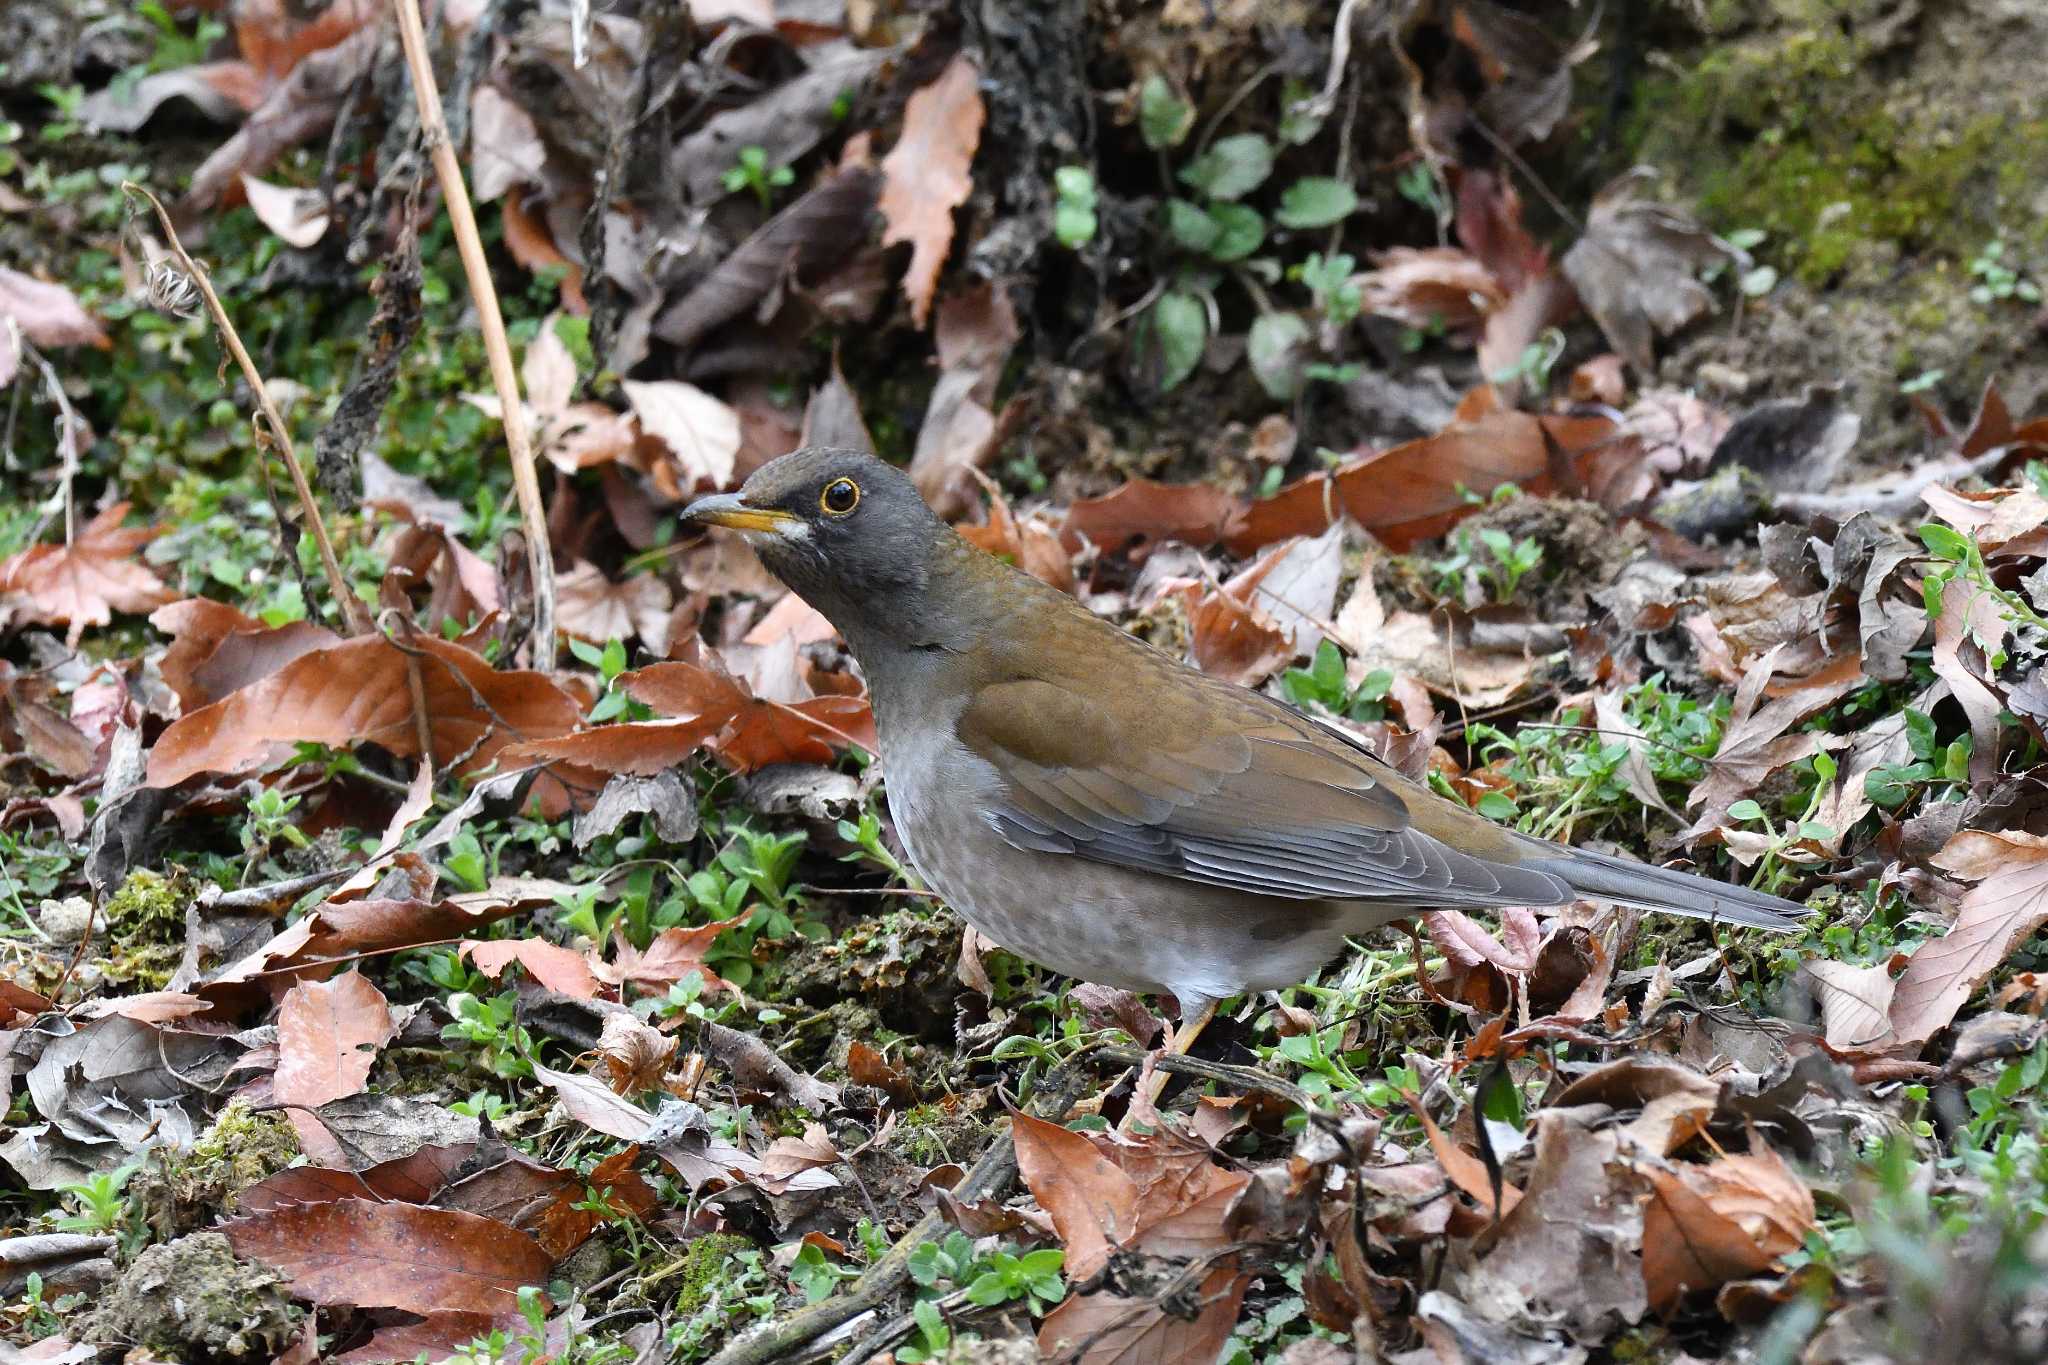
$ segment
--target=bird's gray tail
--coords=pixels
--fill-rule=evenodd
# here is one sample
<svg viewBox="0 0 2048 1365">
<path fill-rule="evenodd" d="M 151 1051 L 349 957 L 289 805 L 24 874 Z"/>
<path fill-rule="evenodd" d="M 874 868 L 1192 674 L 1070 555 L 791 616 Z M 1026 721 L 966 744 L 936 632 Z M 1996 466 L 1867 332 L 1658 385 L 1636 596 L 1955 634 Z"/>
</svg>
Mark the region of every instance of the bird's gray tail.
<svg viewBox="0 0 2048 1365">
<path fill-rule="evenodd" d="M 1793 931 L 1812 913 L 1808 908 L 1790 900 L 1694 875 L 1573 848 L 1560 856 L 1532 857 L 1521 865 L 1557 876 L 1581 896 L 1686 916 L 1784 932 Z"/>
</svg>

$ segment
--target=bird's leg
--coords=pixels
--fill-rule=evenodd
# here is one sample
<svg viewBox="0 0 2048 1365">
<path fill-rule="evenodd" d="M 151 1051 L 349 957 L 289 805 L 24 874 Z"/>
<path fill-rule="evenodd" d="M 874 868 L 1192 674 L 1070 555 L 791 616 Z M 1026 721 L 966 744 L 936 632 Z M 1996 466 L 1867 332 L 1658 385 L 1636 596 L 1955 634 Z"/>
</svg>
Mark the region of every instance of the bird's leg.
<svg viewBox="0 0 2048 1365">
<path fill-rule="evenodd" d="M 1185 1055 L 1216 1013 L 1218 1001 L 1212 998 L 1191 996 L 1180 997 L 1181 1014 L 1179 1023 L 1161 1053 L 1174 1056 Z M 1124 1121 L 1126 1129 L 1140 1114 L 1147 1116 L 1146 1121 L 1156 1117 L 1156 1104 L 1170 1078 L 1169 1073 L 1155 1069 L 1150 1080 L 1144 1084 L 1142 1096 L 1135 1096 Z"/>
</svg>

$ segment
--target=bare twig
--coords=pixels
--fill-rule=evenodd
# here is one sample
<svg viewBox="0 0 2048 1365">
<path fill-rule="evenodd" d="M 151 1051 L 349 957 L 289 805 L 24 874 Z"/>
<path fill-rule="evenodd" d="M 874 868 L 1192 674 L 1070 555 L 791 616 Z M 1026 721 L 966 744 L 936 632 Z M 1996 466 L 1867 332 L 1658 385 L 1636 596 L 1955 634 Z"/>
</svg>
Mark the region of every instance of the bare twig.
<svg viewBox="0 0 2048 1365">
<path fill-rule="evenodd" d="M 164 206 L 149 189 L 124 180 L 122 191 L 142 197 L 153 209 L 170 248 L 193 285 L 199 290 L 225 347 L 231 352 L 252 392 L 292 481 L 347 636 L 368 634 L 373 628 L 365 605 L 348 586 L 314 495 L 291 441 L 288 429 L 273 401 L 263 379 L 223 307 L 204 269 L 187 253 Z"/>
<path fill-rule="evenodd" d="M 941 1214 L 936 1209 L 924 1216 L 846 1291 L 772 1322 L 732 1343 L 712 1359 L 711 1365 L 767 1365 L 792 1359 L 810 1342 L 880 1306 L 900 1289 L 908 1277 L 908 1261 L 916 1247 L 939 1236 L 944 1224 Z M 953 1192 L 957 1199 L 971 1203 L 999 1195 L 1016 1175 L 1015 1146 L 1006 1133 L 991 1144 Z M 1028 1107 L 1033 1116 L 1057 1122 L 1063 1118 L 1085 1086 L 1081 1070 L 1076 1066 L 1052 1073 Z"/>
<path fill-rule="evenodd" d="M 392 0 L 416 99 L 423 137 L 431 154 L 475 306 L 500 407 L 516 493 L 525 529 L 534 600 L 533 666 L 547 674 L 555 671 L 556 655 L 554 574 L 546 522 L 525 413 L 503 319 L 458 159 L 448 134 L 417 0 Z"/>
</svg>

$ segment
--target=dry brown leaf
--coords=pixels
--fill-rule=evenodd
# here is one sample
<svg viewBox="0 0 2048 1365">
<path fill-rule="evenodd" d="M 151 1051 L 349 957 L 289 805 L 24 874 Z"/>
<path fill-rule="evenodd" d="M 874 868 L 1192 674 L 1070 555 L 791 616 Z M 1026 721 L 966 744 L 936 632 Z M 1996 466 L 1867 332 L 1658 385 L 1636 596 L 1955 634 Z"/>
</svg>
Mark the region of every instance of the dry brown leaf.
<svg viewBox="0 0 2048 1365">
<path fill-rule="evenodd" d="M 781 762 L 829 763 L 835 747 L 854 742 L 874 752 L 873 719 L 865 698 L 848 696 L 799 696 L 789 701 L 761 695 L 730 675 L 705 666 L 671 660 L 623 675 L 619 683 L 631 696 L 662 713 L 711 727 L 705 744 L 736 769 L 744 772 Z"/>
<path fill-rule="evenodd" d="M 1396 247 L 1374 255 L 1375 268 L 1355 278 L 1361 292 L 1364 311 L 1398 320 L 1416 328 L 1442 327 L 1454 331 L 1470 329 L 1507 301 L 1508 292 L 1490 270 L 1469 252 L 1453 247 L 1420 248 Z"/>
<path fill-rule="evenodd" d="M 581 1000 L 595 999 L 600 992 L 600 986 L 583 954 L 544 940 L 543 939 L 466 940 L 458 947 L 458 954 L 467 957 L 484 976 L 496 981 L 510 963 L 517 962 L 537 982 L 551 990 Z"/>
<path fill-rule="evenodd" d="M 420 748 L 407 667 L 410 655 L 381 635 L 354 639 L 303 654 L 271 675 L 171 724 L 150 753 L 147 781 L 153 786 L 171 786 L 201 772 L 243 773 L 286 756 L 295 742 L 323 743 L 344 748 L 372 741 L 403 757 L 417 756 Z M 541 672 L 495 670 L 473 650 L 429 636 L 417 635 L 409 647 L 417 650 L 436 765 L 462 760 L 467 770 L 485 763 L 515 737 L 562 735 L 574 728 L 583 710 L 578 701 Z"/>
<path fill-rule="evenodd" d="M 378 50 L 379 32 L 376 25 L 364 25 L 299 60 L 296 42 L 282 49 L 294 64 L 275 81 L 239 130 L 214 150 L 195 171 L 180 207 L 190 214 L 212 209 L 243 172 L 260 173 L 296 144 L 329 128 L 345 102 L 349 90 L 368 72 Z M 329 6 L 328 14 L 360 15 L 366 0 L 353 0 L 351 4 Z"/>
<path fill-rule="evenodd" d="M 1812 1192 L 1770 1148 L 1759 1148 L 1754 1154 L 1727 1157 L 1706 1167 L 1682 1166 L 1674 1170 L 1652 1164 L 1641 1169 L 1654 1190 L 1644 1209 L 1642 1272 L 1650 1306 L 1660 1313 L 1670 1312 L 1684 1295 L 1765 1271 L 1780 1257 L 1797 1249 L 1816 1220 Z"/>
<path fill-rule="evenodd" d="M 1956 1012 L 2021 943 L 2048 922 L 2048 838 L 2016 830 L 1999 833 L 1966 830 L 1955 835 L 1933 859 L 1936 866 L 1974 884 L 1963 897 L 1955 922 L 1945 935 L 1916 947 L 1897 982 L 1889 1018 L 1901 1041 L 1920 1043 L 1951 1022 Z"/>
<path fill-rule="evenodd" d="M 1286 632 L 1260 609 L 1226 590 L 1209 590 L 1200 584 L 1189 584 L 1184 591 L 1189 628 L 1190 661 L 1203 672 L 1247 687 L 1257 687 L 1294 658 L 1296 652 Z"/>
<path fill-rule="evenodd" d="M 781 1137 L 772 1142 L 760 1157 L 760 1171 L 754 1182 L 769 1193 L 780 1193 L 787 1189 L 790 1181 L 802 1172 L 829 1168 L 844 1159 L 821 1124 L 810 1120 L 800 1137 Z"/>
<path fill-rule="evenodd" d="M 1712 307 L 1712 296 L 1694 275 L 1703 266 L 1729 259 L 1727 248 L 1682 212 L 1639 196 L 1656 177 L 1651 168 L 1634 167 L 1596 193 L 1584 233 L 1563 258 L 1562 269 L 1616 351 L 1645 376 L 1654 370 L 1653 336 L 1675 332 Z"/>
<path fill-rule="evenodd" d="M 997 381 L 1020 332 L 1007 291 L 991 281 L 951 295 L 939 305 L 935 334 L 940 373 L 929 400 L 909 470 L 921 494 L 939 517 L 952 522 L 976 504 L 974 475 L 995 451 L 999 426 L 994 407 Z"/>
<path fill-rule="evenodd" d="M 913 94 L 905 106 L 902 134 L 881 166 L 884 182 L 878 202 L 886 223 L 883 244 L 912 243 L 912 255 L 902 283 L 916 327 L 923 328 L 929 317 L 940 271 L 951 246 L 954 231 L 953 210 L 965 202 L 973 187 L 970 171 L 986 115 L 978 87 L 980 72 L 965 53 L 956 55 L 936 80 Z"/>
<path fill-rule="evenodd" d="M 1542 416 L 1510 411 L 1490 411 L 1458 420 L 1435 435 L 1349 460 L 1332 473 L 1311 475 L 1244 509 L 1230 524 L 1226 541 L 1235 552 L 1246 553 L 1291 536 L 1320 534 L 1346 515 L 1399 552 L 1441 533 L 1472 509 L 1465 490 L 1488 492 L 1509 481 L 1534 494 L 1557 489 L 1551 447 L 1560 447 L 1575 477 L 1582 477 L 1585 464 L 1613 436 L 1614 426 L 1607 418 Z"/>
<path fill-rule="evenodd" d="M 243 172 L 240 179 L 250 207 L 260 221 L 278 237 L 293 248 L 306 249 L 317 243 L 326 233 L 331 217 L 327 201 L 318 189 L 278 186 Z"/>
<path fill-rule="evenodd" d="M 536 452 L 566 474 L 631 456 L 637 444 L 635 421 L 598 402 L 573 402 L 577 372 L 575 361 L 556 329 L 554 315 L 547 317 L 529 344 L 521 364 L 521 385 Z M 503 420 L 502 404 L 496 394 L 464 394 L 464 399 L 490 416 Z"/>
<path fill-rule="evenodd" d="M 700 486 L 723 488 L 732 482 L 741 437 L 739 416 L 729 405 L 692 385 L 678 381 L 625 381 L 621 384 L 645 432 L 668 447 L 681 473 L 675 484 L 682 493 Z"/>
<path fill-rule="evenodd" d="M 547 156 L 534 119 L 520 106 L 492 85 L 480 85 L 472 96 L 469 165 L 471 190 L 477 202 L 490 202 L 516 186 L 540 186 Z"/>
<path fill-rule="evenodd" d="M 468 1212 L 346 1198 L 321 1203 L 286 1205 L 218 1225 L 240 1256 L 274 1265 L 289 1277 L 295 1294 L 319 1304 L 398 1308 L 420 1313 L 443 1311 L 498 1312 L 517 1307 L 517 1290 L 545 1283 L 553 1261 L 529 1236 L 503 1224 Z"/>
<path fill-rule="evenodd" d="M 130 505 L 122 501 L 106 508 L 80 529 L 70 545 L 33 544 L 0 562 L 0 615 L 11 613 L 16 624 L 43 623 L 68 626 L 74 641 L 85 627 L 108 625 L 114 612 L 149 613 L 177 597 L 135 554 L 160 532 L 149 528 L 125 529 L 121 525 Z"/>
<path fill-rule="evenodd" d="M 176 601 L 155 610 L 149 618 L 154 627 L 174 638 L 158 664 L 163 677 L 188 712 L 210 704 L 273 673 L 305 653 L 339 643 L 341 638 L 322 626 L 303 621 L 272 628 L 230 606 L 203 597 Z"/>
<path fill-rule="evenodd" d="M 14 319 L 24 336 L 37 347 L 60 347 L 84 344 L 107 350 L 112 343 L 101 324 L 86 311 L 71 291 L 61 284 L 47 282 L 8 267 L 0 266 L 0 332 L 5 332 L 4 320 Z M 10 375 L 0 373 L 0 384 L 6 383 Z"/>
<path fill-rule="evenodd" d="M 1052 1221 L 1066 1250 L 1065 1273 L 1071 1282 L 1084 1281 L 1101 1269 L 1115 1247 L 1126 1243 L 1136 1234 L 1138 1221 L 1138 1190 L 1130 1178 L 1085 1135 L 1020 1112 L 1013 1117 L 1012 1135 L 1022 1180 Z"/>
<path fill-rule="evenodd" d="M 660 991 L 694 973 L 701 974 L 707 995 L 727 989 L 727 984 L 703 963 L 718 934 L 743 922 L 749 916 L 744 913 L 729 919 L 691 927 L 672 927 L 657 933 L 643 953 L 621 936 L 616 942 L 613 962 L 592 959 L 591 968 L 596 978 L 614 985 L 629 985 L 645 990 Z"/>
<path fill-rule="evenodd" d="M 1106 553 L 1127 553 L 1138 559 L 1153 543 L 1177 541 L 1200 548 L 1216 543 L 1239 508 L 1239 500 L 1216 486 L 1205 484 L 1170 485 L 1138 478 L 1101 497 L 1076 499 L 1068 508 L 1061 536 L 1076 550 L 1084 542 L 1092 543 Z"/>
<path fill-rule="evenodd" d="M 278 1010 L 278 1063 L 272 1089 L 278 1103 L 314 1108 L 329 1101 L 358 1093 L 363 1088 L 383 1046 L 395 1036 L 398 1029 L 383 993 L 359 972 L 349 971 L 327 982 L 298 982 L 288 992 Z"/>
<path fill-rule="evenodd" d="M 588 562 L 578 562 L 557 578 L 558 625 L 565 631 L 581 639 L 601 644 L 611 640 L 625 641 L 639 635 L 652 648 L 665 647 L 669 614 L 673 606 L 673 595 L 665 583 L 653 574 L 640 574 L 615 583 Z"/>
<path fill-rule="evenodd" d="M 679 1044 L 677 1039 L 641 1022 L 631 1014 L 621 1011 L 606 1014 L 598 1045 L 598 1054 L 605 1067 L 611 1087 L 621 1095 L 633 1095 L 660 1088 Z"/>
<path fill-rule="evenodd" d="M 1190 1289 L 1190 1296 L 1200 1309 L 1192 1320 L 1167 1314 L 1156 1300 L 1126 1297 L 1114 1294 L 1071 1295 L 1044 1318 L 1035 1341 L 1041 1359 L 1056 1365 L 1166 1365 L 1170 1362 L 1213 1361 L 1234 1329 L 1251 1276 L 1220 1265 Z"/>
<path fill-rule="evenodd" d="M 956 528 L 966 541 L 1064 592 L 1073 593 L 1075 585 L 1070 558 L 1056 531 L 1035 515 L 1020 523 L 999 489 L 990 484 L 986 525 L 963 525 Z"/>
<path fill-rule="evenodd" d="M 1829 1048 L 1841 1053 L 1888 1047 L 1897 1041 L 1889 1021 L 1897 987 L 1888 963 L 1862 967 L 1821 959 L 1803 963 L 1803 971 L 1813 984 L 1822 1012 L 1823 1033 Z"/>
</svg>

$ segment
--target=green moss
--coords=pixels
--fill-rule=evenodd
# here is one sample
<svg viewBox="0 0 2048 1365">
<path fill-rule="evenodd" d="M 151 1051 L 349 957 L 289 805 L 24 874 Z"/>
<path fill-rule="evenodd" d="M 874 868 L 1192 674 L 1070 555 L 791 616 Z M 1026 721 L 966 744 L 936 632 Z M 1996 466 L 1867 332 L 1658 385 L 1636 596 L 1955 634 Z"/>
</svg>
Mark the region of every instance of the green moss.
<svg viewBox="0 0 2048 1365">
<path fill-rule="evenodd" d="M 181 879 L 170 879 L 146 869 L 136 869 L 130 873 L 106 904 L 105 912 L 110 934 L 125 941 L 168 941 L 182 937 L 185 907 L 191 893 Z"/>
<path fill-rule="evenodd" d="M 1687 69 L 1645 81 L 1639 89 L 1629 137 L 1641 159 L 1672 170 L 1708 225 L 1722 231 L 1757 227 L 1769 233 L 1763 255 L 1811 286 L 1838 280 L 1872 284 L 1895 276 L 1901 258 L 1932 255 L 1965 261 L 2005 224 L 2027 224 L 2009 236 L 2024 243 L 2048 231 L 2024 210 L 2048 156 L 2048 120 L 2023 107 L 1990 109 L 1962 71 L 1941 82 L 1877 79 L 1871 68 L 1885 59 L 1829 23 L 1712 45 Z"/>
<path fill-rule="evenodd" d="M 738 1253 L 754 1249 L 754 1244 L 739 1235 L 712 1232 L 690 1243 L 676 1272 L 681 1280 L 674 1302 L 673 1312 L 678 1319 L 687 1319 L 708 1303 L 719 1286 L 734 1274 L 734 1259 Z"/>
</svg>

